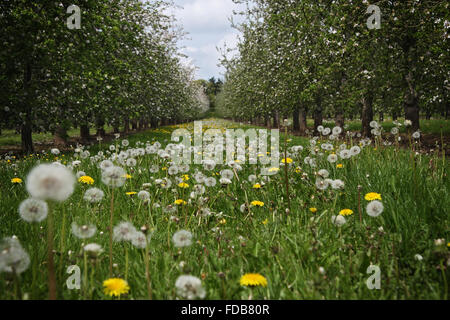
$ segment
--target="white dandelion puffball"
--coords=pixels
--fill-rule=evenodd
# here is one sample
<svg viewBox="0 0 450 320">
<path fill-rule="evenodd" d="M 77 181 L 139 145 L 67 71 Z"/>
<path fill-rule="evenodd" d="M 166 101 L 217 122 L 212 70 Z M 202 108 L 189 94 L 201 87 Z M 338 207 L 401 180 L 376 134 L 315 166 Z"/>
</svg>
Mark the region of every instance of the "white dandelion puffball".
<svg viewBox="0 0 450 320">
<path fill-rule="evenodd" d="M 351 157 L 351 153 L 350 150 L 346 149 L 345 149 L 341 151 L 340 152 L 339 154 L 342 159 L 347 159 Z"/>
<path fill-rule="evenodd" d="M 417 254 L 413 257 L 418 261 L 422 261 L 423 259 L 423 257 L 419 254 Z"/>
<path fill-rule="evenodd" d="M 126 165 L 129 167 L 135 167 L 137 163 L 136 159 L 132 158 L 128 158 L 126 161 Z"/>
<path fill-rule="evenodd" d="M 331 185 L 332 189 L 343 189 L 345 185 L 343 181 L 339 179 L 338 179 L 331 181 Z"/>
<path fill-rule="evenodd" d="M 46 202 L 41 200 L 29 198 L 20 203 L 19 212 L 20 216 L 24 221 L 31 222 L 40 222 L 44 220 L 47 216 L 48 212 L 48 206 Z"/>
<path fill-rule="evenodd" d="M 96 243 L 92 243 L 85 245 L 83 248 L 84 251 L 94 254 L 99 254 L 103 252 L 102 246 Z"/>
<path fill-rule="evenodd" d="M 335 216 L 333 215 L 331 219 L 332 219 L 332 223 L 333 223 L 337 226 L 341 226 L 345 224 L 346 222 L 346 221 L 345 217 L 341 215 Z"/>
<path fill-rule="evenodd" d="M 72 230 L 72 232 L 77 238 L 81 239 L 85 239 L 90 238 L 95 235 L 95 234 L 97 230 L 96 226 L 91 224 L 90 225 L 86 225 L 78 226 L 74 221 L 71 226 Z"/>
<path fill-rule="evenodd" d="M 350 153 L 353 157 L 354 156 L 358 155 L 361 151 L 360 147 L 358 146 L 354 146 L 350 148 Z"/>
<path fill-rule="evenodd" d="M 399 133 L 399 129 L 397 127 L 393 127 L 390 132 L 391 132 L 392 135 L 397 135 Z"/>
<path fill-rule="evenodd" d="M 421 132 L 417 131 L 413 133 L 412 136 L 414 139 L 419 139 L 420 137 L 420 133 Z"/>
<path fill-rule="evenodd" d="M 146 235 L 142 232 L 140 231 L 136 231 L 132 236 L 131 241 L 132 245 L 136 247 L 137 248 L 143 249 L 144 248 L 147 246 L 148 242 Z"/>
<path fill-rule="evenodd" d="M 51 149 L 51 153 L 54 155 L 59 155 L 60 154 L 60 150 L 56 148 L 52 148 L 54 149 Z"/>
<path fill-rule="evenodd" d="M 323 135 L 327 135 L 330 134 L 331 130 L 331 129 L 327 127 L 323 129 L 322 133 Z"/>
<path fill-rule="evenodd" d="M 206 292 L 202 285 L 201 280 L 195 276 L 187 275 L 182 275 L 177 278 L 175 285 L 177 290 L 177 294 L 181 297 L 185 299 L 192 300 L 198 298 L 202 299 L 206 296 Z"/>
<path fill-rule="evenodd" d="M 177 166 L 172 166 L 167 169 L 169 170 L 167 170 L 169 175 L 174 175 L 178 174 L 178 170 L 179 171 Z"/>
<path fill-rule="evenodd" d="M 72 172 L 64 166 L 58 166 L 50 164 L 41 164 L 31 170 L 31 171 L 27 177 L 26 184 L 27 190 L 33 199 L 34 198 L 44 200 L 65 201 L 73 193 L 76 180 Z"/>
<path fill-rule="evenodd" d="M 318 171 L 318 175 L 322 177 L 323 178 L 327 178 L 329 177 L 329 173 L 326 169 L 322 169 Z"/>
<path fill-rule="evenodd" d="M 126 173 L 123 168 L 117 166 L 113 166 L 106 169 L 102 172 L 102 182 L 106 185 L 114 188 L 115 187 L 122 187 L 126 180 Z"/>
<path fill-rule="evenodd" d="M 228 169 L 225 169 L 220 172 L 222 178 L 228 179 L 229 180 L 233 179 L 234 175 L 233 171 Z"/>
<path fill-rule="evenodd" d="M 23 248 L 20 243 L 18 239 L 14 237 L 9 237 L 3 239 L 0 244 L 0 272 L 4 272 L 13 273 L 19 274 L 25 271 L 28 267 L 30 263 L 30 258 L 27 252 Z"/>
<path fill-rule="evenodd" d="M 374 120 L 369 123 L 369 124 L 371 128 L 378 128 L 379 126 L 377 122 L 377 121 Z"/>
<path fill-rule="evenodd" d="M 113 230 L 113 240 L 116 242 L 126 241 L 130 241 L 132 240 L 134 235 L 137 231 L 136 229 L 131 223 L 127 222 L 120 222 Z"/>
<path fill-rule="evenodd" d="M 103 160 L 100 164 L 100 169 L 102 170 L 106 170 L 106 169 L 114 166 L 113 162 L 109 160 Z"/>
<path fill-rule="evenodd" d="M 377 200 L 373 200 L 367 205 L 366 210 L 366 211 L 369 216 L 376 217 L 380 215 L 383 212 L 384 208 L 383 203 Z"/>
<path fill-rule="evenodd" d="M 217 182 L 215 178 L 213 177 L 209 177 L 207 178 L 206 178 L 204 182 L 205 184 L 205 186 L 209 187 L 213 187 L 215 186 Z"/>
<path fill-rule="evenodd" d="M 26 251 L 22 247 L 18 239 L 14 235 L 13 237 L 5 238 L 0 242 L 0 272 L 6 272 L 19 274 L 27 270 L 30 263 L 30 257 Z"/>
<path fill-rule="evenodd" d="M 335 163 L 338 159 L 338 156 L 335 154 L 331 154 L 327 157 L 327 161 L 331 163 Z"/>
<path fill-rule="evenodd" d="M 147 191 L 144 190 L 140 191 L 137 195 L 137 196 L 140 200 L 145 201 L 149 199 L 150 199 L 150 193 Z"/>
<path fill-rule="evenodd" d="M 192 237 L 193 237 L 192 233 L 186 230 L 179 230 L 173 235 L 172 239 L 175 246 L 176 247 L 186 247 L 191 245 L 192 243 Z"/>
<path fill-rule="evenodd" d="M 332 134 L 335 136 L 337 136 L 341 134 L 342 132 L 342 128 L 338 126 L 334 127 L 332 130 Z"/>
<path fill-rule="evenodd" d="M 97 188 L 91 188 L 87 190 L 86 191 L 83 198 L 86 201 L 92 203 L 100 202 L 103 198 L 104 196 L 104 192 L 101 190 Z"/>
<path fill-rule="evenodd" d="M 230 179 L 222 177 L 222 178 L 219 179 L 220 184 L 225 185 L 231 184 L 232 182 Z"/>
<path fill-rule="evenodd" d="M 328 188 L 329 184 L 329 180 L 327 179 L 317 179 L 315 183 L 316 187 L 320 190 L 326 190 Z"/>
</svg>

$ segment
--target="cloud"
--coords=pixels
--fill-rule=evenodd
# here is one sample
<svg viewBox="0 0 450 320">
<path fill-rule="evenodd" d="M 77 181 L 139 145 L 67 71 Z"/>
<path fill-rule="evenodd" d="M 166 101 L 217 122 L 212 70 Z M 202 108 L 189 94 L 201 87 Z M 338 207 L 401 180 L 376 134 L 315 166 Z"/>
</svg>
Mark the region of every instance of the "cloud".
<svg viewBox="0 0 450 320">
<path fill-rule="evenodd" d="M 217 78 L 224 70 L 217 66 L 219 62 L 220 54 L 216 47 L 223 48 L 225 41 L 228 47 L 235 47 L 237 43 L 237 31 L 231 27 L 229 19 L 233 14 L 233 10 L 237 11 L 241 8 L 232 2 L 232 0 L 175 0 L 175 4 L 183 8 L 178 8 L 173 11 L 178 23 L 183 26 L 184 30 L 189 33 L 188 38 L 181 43 L 184 48 L 180 51 L 189 57 L 188 62 L 195 64 L 198 68 L 196 75 L 197 78 L 207 79 L 213 76 Z"/>
</svg>

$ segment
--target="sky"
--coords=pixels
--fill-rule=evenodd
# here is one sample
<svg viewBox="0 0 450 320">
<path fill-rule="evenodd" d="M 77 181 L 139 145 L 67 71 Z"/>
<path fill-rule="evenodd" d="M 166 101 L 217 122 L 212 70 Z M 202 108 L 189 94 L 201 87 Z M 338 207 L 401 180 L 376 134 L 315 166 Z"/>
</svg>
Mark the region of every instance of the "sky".
<svg viewBox="0 0 450 320">
<path fill-rule="evenodd" d="M 232 0 L 174 0 L 174 2 L 179 8 L 174 9 L 173 13 L 177 20 L 177 24 L 183 26 L 183 30 L 189 34 L 185 37 L 188 38 L 179 44 L 184 48 L 180 51 L 189 57 L 182 63 L 194 65 L 199 68 L 196 71 L 196 79 L 223 78 L 224 69 L 218 66 L 221 54 L 215 47 L 223 48 L 225 43 L 230 47 L 236 47 L 238 31 L 232 27 L 229 19 L 233 14 L 233 10 L 238 11 L 243 7 L 232 2 Z"/>
</svg>

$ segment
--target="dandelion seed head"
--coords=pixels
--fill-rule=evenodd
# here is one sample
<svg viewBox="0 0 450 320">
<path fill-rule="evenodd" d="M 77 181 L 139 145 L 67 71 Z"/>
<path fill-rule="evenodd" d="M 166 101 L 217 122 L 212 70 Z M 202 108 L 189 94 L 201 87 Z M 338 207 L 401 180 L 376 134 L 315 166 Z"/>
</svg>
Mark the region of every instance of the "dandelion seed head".
<svg viewBox="0 0 450 320">
<path fill-rule="evenodd" d="M 177 295 L 185 299 L 192 300 L 198 298 L 202 299 L 206 296 L 206 292 L 202 285 L 201 280 L 195 276 L 187 275 L 182 275 L 177 278 L 175 285 L 177 291 Z"/>
<path fill-rule="evenodd" d="M 27 190 L 33 199 L 34 198 L 44 200 L 65 201 L 74 191 L 75 178 L 71 170 L 61 165 L 45 164 L 41 164 L 31 170 L 27 177 L 26 186 Z"/>
<path fill-rule="evenodd" d="M 24 221 L 29 222 L 40 222 L 44 220 L 47 216 L 48 212 L 48 206 L 46 202 L 38 199 L 34 199 L 30 198 L 22 201 L 19 207 L 19 212 L 20 216 Z"/>
</svg>

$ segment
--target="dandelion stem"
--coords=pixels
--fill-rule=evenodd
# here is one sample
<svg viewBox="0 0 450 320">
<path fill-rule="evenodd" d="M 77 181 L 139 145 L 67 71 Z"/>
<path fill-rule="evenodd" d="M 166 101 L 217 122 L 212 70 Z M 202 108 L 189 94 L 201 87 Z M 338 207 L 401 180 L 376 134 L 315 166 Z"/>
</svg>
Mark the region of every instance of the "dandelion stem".
<svg viewBox="0 0 450 320">
<path fill-rule="evenodd" d="M 84 263 L 84 269 L 83 282 L 83 286 L 85 297 L 86 300 L 87 298 L 88 291 L 87 278 L 88 273 L 87 262 L 87 255 L 85 249 L 83 253 Z"/>
<path fill-rule="evenodd" d="M 128 280 L 128 267 L 129 261 L 128 252 L 128 248 L 126 245 L 125 250 L 125 280 Z"/>
<path fill-rule="evenodd" d="M 288 169 L 287 166 L 288 166 L 287 155 L 287 125 L 285 128 L 284 147 L 284 164 L 285 178 L 286 194 L 289 212 L 291 212 L 290 196 L 289 189 Z"/>
<path fill-rule="evenodd" d="M 111 189 L 111 196 L 110 215 L 110 223 L 109 227 L 110 231 L 109 244 L 109 276 L 112 277 L 112 248 L 113 228 L 113 222 L 114 202 L 114 189 Z"/>
<path fill-rule="evenodd" d="M 54 240 L 53 229 L 53 206 L 50 202 L 48 213 L 47 239 L 48 249 L 47 255 L 48 257 L 47 265 L 48 269 L 49 300 L 57 300 L 56 285 L 56 279 L 54 267 L 54 263 L 53 244 Z"/>
<path fill-rule="evenodd" d="M 148 296 L 149 300 L 152 300 L 152 292 L 150 276 L 149 268 L 149 264 L 150 260 L 148 244 L 147 245 L 145 249 L 145 258 L 144 256 L 145 262 L 145 273 L 146 277 L 147 285 Z"/>
</svg>

